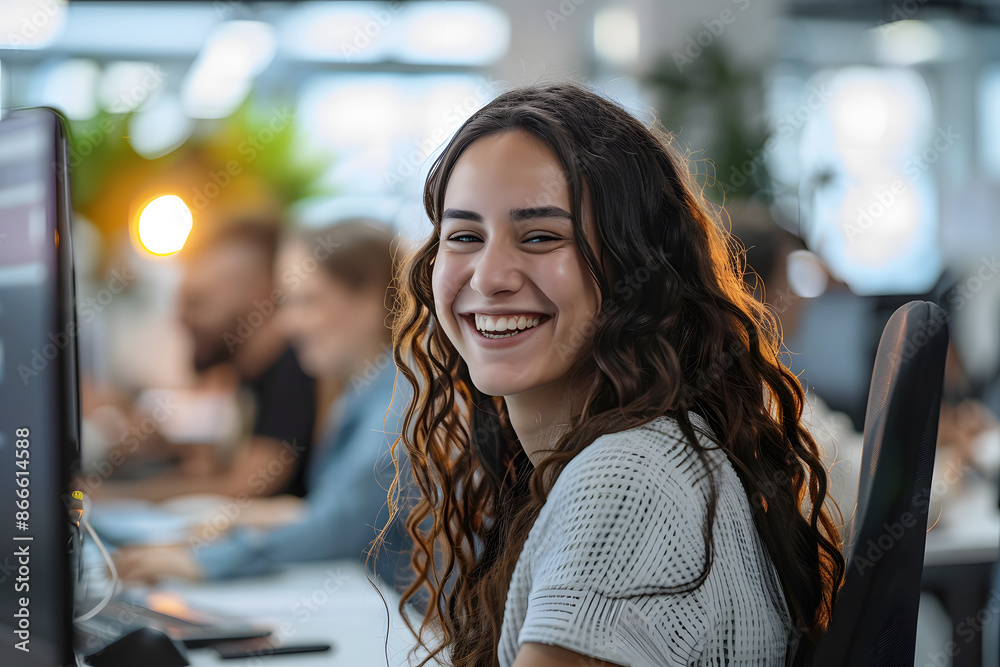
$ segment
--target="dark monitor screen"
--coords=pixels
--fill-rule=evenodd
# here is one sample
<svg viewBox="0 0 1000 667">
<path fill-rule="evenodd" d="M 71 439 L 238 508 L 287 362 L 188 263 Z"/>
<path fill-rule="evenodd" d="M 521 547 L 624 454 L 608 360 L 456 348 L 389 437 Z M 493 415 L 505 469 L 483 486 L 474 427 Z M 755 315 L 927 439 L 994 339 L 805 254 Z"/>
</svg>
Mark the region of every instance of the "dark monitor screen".
<svg viewBox="0 0 1000 667">
<path fill-rule="evenodd" d="M 71 650 L 73 583 L 68 549 L 72 535 L 66 503 L 68 483 L 79 462 L 74 283 L 70 235 L 65 133 L 60 118 L 49 109 L 16 110 L 0 122 L 0 666 L 47 667 L 76 664 Z"/>
</svg>

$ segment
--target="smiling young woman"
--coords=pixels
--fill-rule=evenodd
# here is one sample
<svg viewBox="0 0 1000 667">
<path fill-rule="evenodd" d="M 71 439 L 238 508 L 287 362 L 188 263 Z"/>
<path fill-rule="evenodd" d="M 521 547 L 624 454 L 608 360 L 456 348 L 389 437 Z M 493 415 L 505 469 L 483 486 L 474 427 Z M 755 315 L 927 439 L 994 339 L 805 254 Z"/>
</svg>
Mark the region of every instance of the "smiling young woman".
<svg viewBox="0 0 1000 667">
<path fill-rule="evenodd" d="M 665 139 L 615 104 L 572 83 L 516 89 L 496 98 L 463 125 L 430 170 L 423 199 L 435 232 L 405 260 L 394 332 L 396 364 L 416 390 L 402 430 L 421 498 L 408 517 L 416 579 L 402 601 L 430 596 L 418 637 L 428 653 L 458 666 L 615 665 L 805 665 L 829 617 L 844 570 L 836 525 L 825 506 L 827 481 L 816 444 L 800 423 L 803 389 L 778 360 L 780 336 L 773 318 L 744 290 L 740 260 Z"/>
</svg>

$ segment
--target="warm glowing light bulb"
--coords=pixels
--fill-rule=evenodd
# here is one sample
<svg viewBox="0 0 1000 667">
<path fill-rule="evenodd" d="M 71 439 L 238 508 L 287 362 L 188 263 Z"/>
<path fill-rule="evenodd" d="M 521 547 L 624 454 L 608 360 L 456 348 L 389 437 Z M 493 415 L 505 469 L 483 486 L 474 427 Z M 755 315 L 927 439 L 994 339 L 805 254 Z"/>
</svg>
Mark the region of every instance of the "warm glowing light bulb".
<svg viewBox="0 0 1000 667">
<path fill-rule="evenodd" d="M 152 254 L 165 255 L 175 253 L 182 249 L 193 226 L 192 213 L 183 200 L 174 195 L 163 195 L 149 202 L 140 214 L 138 224 L 138 237 L 142 246 Z"/>
</svg>

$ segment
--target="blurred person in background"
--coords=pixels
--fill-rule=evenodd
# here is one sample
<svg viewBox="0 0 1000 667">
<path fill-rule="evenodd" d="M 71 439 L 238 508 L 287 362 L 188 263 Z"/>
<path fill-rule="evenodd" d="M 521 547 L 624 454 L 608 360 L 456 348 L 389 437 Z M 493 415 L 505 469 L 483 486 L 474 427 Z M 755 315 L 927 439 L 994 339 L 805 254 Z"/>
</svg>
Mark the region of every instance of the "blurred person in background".
<svg viewBox="0 0 1000 667">
<path fill-rule="evenodd" d="M 220 447 L 184 445 L 169 448 L 183 460 L 179 467 L 154 477 L 130 482 L 113 481 L 96 490 L 98 497 L 119 496 L 157 501 L 183 495 L 204 493 L 231 496 L 267 496 L 284 493 L 300 496 L 305 492 L 304 472 L 309 456 L 317 416 L 314 381 L 303 372 L 286 334 L 274 314 L 284 295 L 272 279 L 280 228 L 275 222 L 240 221 L 229 224 L 188 251 L 187 266 L 179 294 L 179 317 L 191 340 L 194 366 L 203 387 L 235 391 L 241 387 L 253 398 L 253 422 L 250 437 L 238 444 L 229 461 L 220 460 Z"/>
<path fill-rule="evenodd" d="M 324 416 L 307 472 L 306 497 L 256 498 L 231 519 L 233 528 L 217 537 L 195 534 L 186 545 L 133 547 L 120 550 L 115 558 L 123 580 L 151 582 L 164 577 L 219 578 L 263 573 L 282 563 L 337 558 L 359 558 L 365 553 L 383 524 L 387 493 L 395 472 L 389 451 L 398 431 L 396 427 L 408 403 L 405 392 L 394 391 L 396 369 L 392 359 L 390 311 L 393 300 L 393 235 L 387 226 L 370 220 L 349 220 L 320 231 L 300 233 L 288 239 L 281 250 L 276 274 L 289 287 L 277 318 L 292 341 L 304 368 L 316 381 L 320 411 Z M 393 526 L 375 563 L 377 573 L 392 583 L 403 541 L 401 526 Z"/>
</svg>

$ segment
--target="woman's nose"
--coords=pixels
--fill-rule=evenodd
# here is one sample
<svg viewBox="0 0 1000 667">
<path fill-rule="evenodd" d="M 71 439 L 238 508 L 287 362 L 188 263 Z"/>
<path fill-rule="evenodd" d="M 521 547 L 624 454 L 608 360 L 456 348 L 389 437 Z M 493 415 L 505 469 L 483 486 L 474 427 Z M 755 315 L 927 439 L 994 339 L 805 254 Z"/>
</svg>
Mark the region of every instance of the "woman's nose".
<svg viewBox="0 0 1000 667">
<path fill-rule="evenodd" d="M 504 292 L 516 292 L 523 286 L 525 278 L 519 255 L 512 246 L 512 242 L 497 238 L 492 238 L 485 242 L 483 249 L 477 254 L 470 286 L 477 292 L 484 296 L 491 296 Z"/>
</svg>

